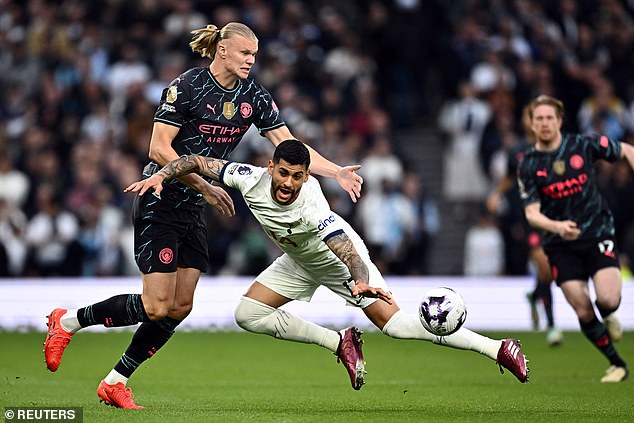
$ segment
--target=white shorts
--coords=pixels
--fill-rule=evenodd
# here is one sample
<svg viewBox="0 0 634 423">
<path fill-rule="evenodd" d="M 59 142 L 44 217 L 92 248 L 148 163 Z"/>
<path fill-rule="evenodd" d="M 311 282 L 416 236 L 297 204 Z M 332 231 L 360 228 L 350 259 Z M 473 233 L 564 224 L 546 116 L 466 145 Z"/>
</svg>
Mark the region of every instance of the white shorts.
<svg viewBox="0 0 634 423">
<path fill-rule="evenodd" d="M 354 297 L 350 294 L 354 283 L 347 268 L 342 262 L 340 266 L 332 266 L 327 269 L 320 269 L 319 274 L 311 272 L 300 266 L 287 254 L 283 254 L 257 276 L 256 281 L 283 296 L 295 300 L 310 301 L 314 293 L 319 286 L 325 286 L 346 301 L 349 305 L 364 308 L 375 302 L 377 298 L 368 298 L 359 296 Z M 382 288 L 385 292 L 389 291 L 386 283 L 380 272 L 372 262 L 365 260 L 369 273 L 369 285 L 376 288 Z"/>
</svg>

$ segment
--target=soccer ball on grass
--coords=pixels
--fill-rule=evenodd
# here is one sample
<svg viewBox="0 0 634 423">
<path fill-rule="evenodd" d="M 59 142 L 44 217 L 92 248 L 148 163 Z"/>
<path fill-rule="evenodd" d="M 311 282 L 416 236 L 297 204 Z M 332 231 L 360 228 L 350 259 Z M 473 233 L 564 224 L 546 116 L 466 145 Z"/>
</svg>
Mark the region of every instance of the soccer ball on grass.
<svg viewBox="0 0 634 423">
<path fill-rule="evenodd" d="M 424 297 L 419 308 L 419 315 L 421 323 L 426 330 L 437 336 L 445 336 L 453 334 L 460 329 L 466 319 L 467 313 L 465 302 L 461 296 L 457 292 L 450 288 L 446 287 L 438 287 L 428 291 Z"/>
</svg>

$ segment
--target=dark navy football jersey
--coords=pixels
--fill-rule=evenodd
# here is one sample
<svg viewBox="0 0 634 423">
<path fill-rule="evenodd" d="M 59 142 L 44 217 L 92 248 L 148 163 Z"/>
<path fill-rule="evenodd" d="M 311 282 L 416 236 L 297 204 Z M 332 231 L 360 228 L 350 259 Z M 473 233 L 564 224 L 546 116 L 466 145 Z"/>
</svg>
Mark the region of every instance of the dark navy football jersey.
<svg viewBox="0 0 634 423">
<path fill-rule="evenodd" d="M 561 221 L 566 220 L 574 221 L 581 231 L 579 239 L 589 239 L 615 235 L 613 217 L 596 183 L 596 173 L 593 165 L 598 158 L 613 162 L 619 158 L 621 153 L 621 143 L 600 135 L 564 134 L 562 138 L 562 144 L 557 150 L 550 152 L 541 152 L 533 148 L 526 153 L 520 165 L 518 178 L 521 197 L 524 206 L 539 202 L 541 212 L 550 219 Z M 548 232 L 544 232 L 544 244 L 563 241 L 558 235 Z"/>
<path fill-rule="evenodd" d="M 507 155 L 507 163 L 506 170 L 507 174 L 513 177 L 517 176 L 519 165 L 523 159 L 524 155 L 533 147 L 523 142 L 521 142 L 514 146 L 509 149 Z"/>
<path fill-rule="evenodd" d="M 239 80 L 234 88 L 228 89 L 221 86 L 212 75 L 208 67 L 201 67 L 188 70 L 173 81 L 163 91 L 160 103 L 154 117 L 154 122 L 160 122 L 180 128 L 171 145 L 179 156 L 194 154 L 209 157 L 227 159 L 243 137 L 250 126 L 254 124 L 262 134 L 285 125 L 269 92 L 258 83 L 251 79 Z M 202 195 L 174 179 L 165 183 L 164 195 L 173 200 L 193 204 L 201 204 Z M 152 161 L 144 170 L 144 177 L 148 177 L 161 168 Z"/>
<path fill-rule="evenodd" d="M 514 221 L 520 221 L 524 223 L 527 228 L 529 228 L 524 216 L 522 204 L 517 184 L 513 184 L 513 186 L 504 194 L 509 207 L 508 216 Z M 506 174 L 514 180 L 518 173 L 519 164 L 523 158 L 524 154 L 532 147 L 523 142 L 522 142 L 510 148 L 507 152 L 507 157 Z"/>
</svg>

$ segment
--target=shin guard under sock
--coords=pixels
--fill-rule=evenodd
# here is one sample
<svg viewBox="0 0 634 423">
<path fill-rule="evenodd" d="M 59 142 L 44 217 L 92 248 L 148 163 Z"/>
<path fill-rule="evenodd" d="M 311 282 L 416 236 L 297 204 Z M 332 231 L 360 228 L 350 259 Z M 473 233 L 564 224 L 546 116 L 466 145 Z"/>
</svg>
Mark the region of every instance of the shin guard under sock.
<svg viewBox="0 0 634 423">
<path fill-rule="evenodd" d="M 580 322 L 582 332 L 609 361 L 613 365 L 621 367 L 626 367 L 626 365 L 615 349 L 604 324 L 595 317 L 591 322 L 587 323 Z"/>
<path fill-rule="evenodd" d="M 77 310 L 77 318 L 82 328 L 93 325 L 102 324 L 107 327 L 116 327 L 133 325 L 140 322 L 149 322 L 150 320 L 143 306 L 141 294 L 123 294 L 115 296 L 103 301 Z"/>
<path fill-rule="evenodd" d="M 129 378 L 136 369 L 146 360 L 150 358 L 170 339 L 176 328 L 182 321 L 167 317 L 161 320 L 145 322 L 137 329 L 128 348 L 114 368 L 117 372 L 126 377 Z"/>
</svg>

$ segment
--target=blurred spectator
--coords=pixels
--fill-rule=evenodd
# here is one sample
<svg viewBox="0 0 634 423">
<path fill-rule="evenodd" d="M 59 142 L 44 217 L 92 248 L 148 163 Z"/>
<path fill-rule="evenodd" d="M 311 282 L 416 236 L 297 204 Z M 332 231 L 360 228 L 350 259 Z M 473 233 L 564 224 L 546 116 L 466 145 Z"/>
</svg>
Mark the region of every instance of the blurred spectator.
<svg viewBox="0 0 634 423">
<path fill-rule="evenodd" d="M 503 274 L 504 264 L 504 243 L 502 235 L 496 224 L 494 217 L 483 209 L 476 224 L 469 228 L 465 236 L 464 253 L 464 274 L 467 276 L 498 276 Z"/>
<path fill-rule="evenodd" d="M 80 161 L 74 165 L 74 181 L 69 186 L 66 198 L 67 209 L 77 216 L 85 206 L 92 206 L 93 197 L 100 183 L 101 175 L 101 170 L 99 165 L 91 161 Z"/>
<path fill-rule="evenodd" d="M 511 91 L 515 88 L 515 76 L 511 69 L 503 62 L 501 52 L 490 46 L 485 52 L 483 61 L 477 63 L 472 70 L 470 80 L 473 87 L 479 95 L 485 95 L 497 88 L 502 88 Z"/>
<path fill-rule="evenodd" d="M 414 232 L 416 223 L 416 211 L 413 205 L 397 188 L 402 182 L 397 185 L 386 179 L 381 179 L 381 190 L 374 190 L 364 195 L 359 205 L 358 216 L 364 237 L 372 259 L 379 269 L 383 272 L 394 274 L 401 274 L 403 270 L 401 263 L 406 254 L 407 240 L 411 238 Z"/>
<path fill-rule="evenodd" d="M 163 89 L 168 86 L 170 82 L 181 74 L 187 68 L 186 63 L 186 58 L 182 52 L 173 52 L 162 57 L 158 64 L 157 76 L 148 82 L 145 86 L 144 95 L 146 100 L 154 107 L 158 106 Z M 195 28 L 203 27 L 207 24 L 203 24 Z"/>
<path fill-rule="evenodd" d="M 30 187 L 29 179 L 24 173 L 14 167 L 13 162 L 8 152 L 0 146 L 0 198 L 4 199 L 10 206 L 19 208 L 23 206 L 27 197 Z"/>
<path fill-rule="evenodd" d="M 496 152 L 505 149 L 504 142 L 511 143 L 513 142 L 512 138 L 514 137 L 515 125 L 514 117 L 508 108 L 497 108 L 494 113 L 492 120 L 488 122 L 482 134 L 479 144 L 479 158 L 481 167 L 487 178 L 495 180 L 495 175 L 491 173 Z"/>
<path fill-rule="evenodd" d="M 584 100 L 579 111 L 577 116 L 579 128 L 582 132 L 586 133 L 591 132 L 604 134 L 613 139 L 618 140 L 623 139 L 627 129 L 632 126 L 632 122 L 625 105 L 613 92 L 613 88 L 610 82 L 602 78 L 599 78 L 593 81 L 593 92 L 592 96 Z"/>
<path fill-rule="evenodd" d="M 192 0 L 174 0 L 168 2 L 172 10 L 166 17 L 163 24 L 163 27 L 168 37 L 173 38 L 187 38 L 192 30 L 205 27 L 208 23 L 205 15 L 194 9 Z M 220 28 L 225 23 L 218 23 Z"/>
<path fill-rule="evenodd" d="M 360 163 L 362 167 L 359 172 L 363 176 L 364 180 L 363 188 L 365 193 L 384 192 L 385 186 L 384 180 L 392 186 L 396 186 L 401 183 L 403 175 L 403 165 L 401 160 L 393 152 L 391 143 L 389 139 L 381 136 L 375 138 L 371 147 L 366 157 L 362 159 Z"/>
<path fill-rule="evenodd" d="M 31 276 L 80 276 L 83 256 L 81 247 L 77 240 L 79 232 L 79 226 L 77 218 L 63 207 L 61 194 L 50 185 L 44 184 L 37 187 L 37 213 L 28 223 L 25 236 L 29 250 L 29 266 L 27 274 Z"/>
<path fill-rule="evenodd" d="M 425 189 L 424 185 L 417 174 L 412 172 L 407 172 L 404 177 L 402 185 L 403 194 L 410 203 L 414 213 L 414 225 L 412 231 L 408 234 L 407 243 L 405 250 L 404 260 L 398 266 L 402 269 L 401 274 L 412 275 L 426 275 L 430 273 L 430 265 L 429 261 L 430 253 L 433 247 L 434 239 L 440 231 L 441 220 L 437 202 Z"/>
<path fill-rule="evenodd" d="M 458 94 L 457 89 L 462 81 L 468 80 L 471 75 L 473 69 L 480 60 L 486 49 L 486 35 L 482 27 L 474 17 L 466 15 L 461 17 L 461 20 L 454 25 L 454 33 L 449 43 L 448 56 L 445 61 L 446 67 L 443 71 L 444 78 L 447 82 L 446 93 L 452 97 Z"/>
<path fill-rule="evenodd" d="M 481 169 L 478 158 L 478 150 L 482 133 L 491 115 L 490 107 L 483 101 L 477 98 L 473 86 L 467 82 L 462 82 L 459 89 L 460 97 L 443 105 L 438 120 L 439 127 L 449 136 L 449 144 L 444 153 L 443 194 L 448 200 L 458 202 L 482 200 L 486 195 L 488 187 L 486 178 Z"/>
<path fill-rule="evenodd" d="M 35 151 L 27 157 L 26 169 L 30 177 L 30 190 L 25 209 L 27 216 L 31 216 L 37 213 L 38 205 L 37 193 L 39 186 L 45 184 L 49 185 L 57 192 L 59 196 L 63 196 L 67 188 L 66 183 L 67 179 L 60 163 L 60 158 L 53 148 L 47 148 Z"/>
<path fill-rule="evenodd" d="M 96 185 L 90 196 L 78 212 L 80 226 L 78 240 L 83 252 L 82 267 L 82 275 L 87 276 L 95 275 L 100 276 L 112 276 L 120 273 L 121 252 L 119 244 L 119 235 L 123 221 L 123 212 L 111 205 L 112 191 L 105 185 Z"/>
<path fill-rule="evenodd" d="M 152 73 L 150 68 L 142 59 L 139 47 L 132 43 L 128 42 L 121 47 L 119 60 L 114 63 L 107 72 L 106 77 L 108 90 L 111 100 L 111 112 L 115 114 L 120 114 L 124 112 L 125 102 L 128 96 L 128 89 L 136 84 L 144 84 L 151 80 Z"/>
<path fill-rule="evenodd" d="M 14 204 L 0 196 L 0 248 L 3 250 L 0 258 L 0 275 L 5 276 L 20 276 L 24 273 L 27 254 L 27 247 L 25 239 L 25 232 L 27 224 L 27 219 L 24 213 Z"/>
</svg>

